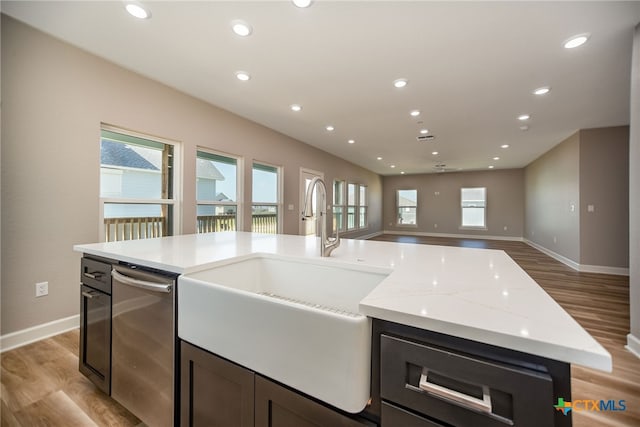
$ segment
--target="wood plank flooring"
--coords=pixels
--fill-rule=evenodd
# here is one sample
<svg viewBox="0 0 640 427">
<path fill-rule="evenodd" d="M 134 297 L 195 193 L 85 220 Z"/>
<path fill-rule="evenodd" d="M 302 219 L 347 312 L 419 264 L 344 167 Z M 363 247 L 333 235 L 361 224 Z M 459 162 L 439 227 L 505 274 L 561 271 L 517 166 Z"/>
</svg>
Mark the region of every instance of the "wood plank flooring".
<svg viewBox="0 0 640 427">
<path fill-rule="evenodd" d="M 503 250 L 517 263 L 557 302 L 611 354 L 613 359 L 613 373 L 608 373 L 576 366 L 571 369 L 573 401 L 584 399 L 603 400 L 626 400 L 627 411 L 605 412 L 591 412 L 587 411 L 573 412 L 573 427 L 629 426 L 640 427 L 640 360 L 624 348 L 629 330 L 629 277 L 577 272 L 523 242 L 453 238 L 387 235 L 382 235 L 371 240 L 408 243 L 481 248 Z"/>
<path fill-rule="evenodd" d="M 623 412 L 575 412 L 573 416 L 574 427 L 627 426 L 640 427 L 640 360 L 623 348 L 629 328 L 629 284 L 628 277 L 576 272 L 522 242 L 384 235 L 372 240 L 409 243 L 472 247 L 504 250 L 568 312 L 613 355 L 613 370 L 611 374 L 580 367 L 572 367 L 572 400 L 584 399 L 625 400 L 628 408 Z M 76 330 L 3 353 L 0 357 L 1 365 L 0 375 L 1 389 L 0 396 L 1 426 L 80 426 L 142 426 L 141 422 L 119 404 L 102 393 L 88 380 L 78 372 L 78 331 Z"/>
</svg>

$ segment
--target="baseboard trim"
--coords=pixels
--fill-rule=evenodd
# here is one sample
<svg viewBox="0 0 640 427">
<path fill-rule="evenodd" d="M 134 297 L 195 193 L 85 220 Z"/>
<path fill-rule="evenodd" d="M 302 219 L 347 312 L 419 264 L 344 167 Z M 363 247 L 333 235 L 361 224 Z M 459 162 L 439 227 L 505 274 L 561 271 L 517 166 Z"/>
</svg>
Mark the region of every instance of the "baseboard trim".
<svg viewBox="0 0 640 427">
<path fill-rule="evenodd" d="M 523 241 L 530 246 L 551 257 L 577 271 L 581 272 L 590 273 L 607 274 L 614 275 L 629 276 L 629 269 L 627 268 L 604 266 L 586 265 L 580 264 L 568 258 L 527 239 Z"/>
<path fill-rule="evenodd" d="M 630 333 L 627 336 L 627 345 L 624 347 L 637 357 L 640 358 L 640 339 L 639 339 Z"/>
<path fill-rule="evenodd" d="M 496 240 L 511 241 L 523 241 L 523 237 L 505 236 L 483 235 L 461 234 L 436 233 L 428 232 L 403 231 L 391 230 L 385 230 L 380 234 L 403 235 L 413 236 L 436 237 L 461 238 L 474 239 Z"/>
<path fill-rule="evenodd" d="M 384 234 L 382 231 L 378 231 L 380 232 L 376 232 L 369 234 L 355 237 L 352 239 L 361 240 L 365 240 L 373 238 L 381 235 Z"/>
<path fill-rule="evenodd" d="M 75 329 L 79 327 L 79 315 L 76 315 L 61 319 L 50 322 L 0 336 L 0 353 L 7 351 L 62 333 Z"/>
</svg>

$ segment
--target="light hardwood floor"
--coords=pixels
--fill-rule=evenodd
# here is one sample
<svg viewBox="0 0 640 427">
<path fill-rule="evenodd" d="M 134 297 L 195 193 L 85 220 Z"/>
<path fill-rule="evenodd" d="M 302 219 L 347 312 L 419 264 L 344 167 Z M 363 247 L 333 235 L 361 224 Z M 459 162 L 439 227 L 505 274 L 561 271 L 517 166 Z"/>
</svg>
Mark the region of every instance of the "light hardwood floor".
<svg viewBox="0 0 640 427">
<path fill-rule="evenodd" d="M 611 374 L 580 367 L 572 367 L 572 400 L 584 399 L 625 400 L 628 408 L 623 412 L 577 412 L 573 415 L 574 427 L 627 426 L 640 427 L 640 360 L 623 348 L 629 328 L 629 314 L 628 277 L 579 273 L 521 242 L 382 235 L 373 240 L 411 243 L 474 247 L 504 250 L 613 355 L 613 370 Z M 78 331 L 75 330 L 1 354 L 1 426 L 140 426 L 140 421 L 120 405 L 102 393 L 78 372 Z"/>
</svg>

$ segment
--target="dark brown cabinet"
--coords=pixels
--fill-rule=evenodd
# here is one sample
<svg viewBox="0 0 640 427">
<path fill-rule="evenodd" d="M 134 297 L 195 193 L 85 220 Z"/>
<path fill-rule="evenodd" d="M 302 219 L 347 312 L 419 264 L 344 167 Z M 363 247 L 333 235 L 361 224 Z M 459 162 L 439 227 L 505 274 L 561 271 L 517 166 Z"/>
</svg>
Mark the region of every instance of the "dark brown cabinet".
<svg viewBox="0 0 640 427">
<path fill-rule="evenodd" d="M 182 340 L 181 350 L 181 426 L 227 427 L 231 426 L 244 427 L 254 427 L 254 373 L 235 364 L 213 355 Z"/>
<path fill-rule="evenodd" d="M 362 427 L 375 425 L 364 420 L 348 417 L 337 411 L 327 407 L 264 378 L 256 374 L 255 387 L 255 427 Z"/>
<path fill-rule="evenodd" d="M 184 427 L 254 427 L 375 427 L 373 423 L 359 417 L 345 414 L 261 376 L 252 371 L 181 340 L 181 380 L 180 401 L 181 408 L 180 425 Z"/>
<path fill-rule="evenodd" d="M 570 398 L 570 369 L 568 364 L 489 345 L 384 321 L 374 320 L 372 342 L 372 365 L 374 369 L 372 377 L 373 412 L 379 414 L 381 427 L 422 427 L 445 426 L 463 427 L 467 426 L 490 427 L 548 427 L 571 426 L 571 418 L 555 410 L 553 406 L 558 397 Z"/>
</svg>

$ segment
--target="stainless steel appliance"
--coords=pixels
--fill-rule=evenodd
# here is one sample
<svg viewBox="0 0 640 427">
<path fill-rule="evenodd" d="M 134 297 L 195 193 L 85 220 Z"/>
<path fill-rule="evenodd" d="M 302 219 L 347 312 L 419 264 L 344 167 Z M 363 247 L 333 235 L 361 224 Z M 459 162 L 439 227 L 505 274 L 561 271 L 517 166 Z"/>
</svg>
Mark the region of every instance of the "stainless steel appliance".
<svg viewBox="0 0 640 427">
<path fill-rule="evenodd" d="M 177 396 L 173 379 L 175 358 L 175 288 L 176 276 L 161 272 L 149 271 L 133 266 L 114 265 L 111 273 L 113 286 L 112 299 L 112 381 L 111 396 L 150 427 L 174 426 L 174 396 Z"/>
<path fill-rule="evenodd" d="M 99 388 L 107 394 L 110 394 L 111 376 L 111 294 L 112 287 L 111 276 L 111 263 L 85 257 L 81 261 L 81 288 L 80 321 L 79 370 Z"/>
</svg>

